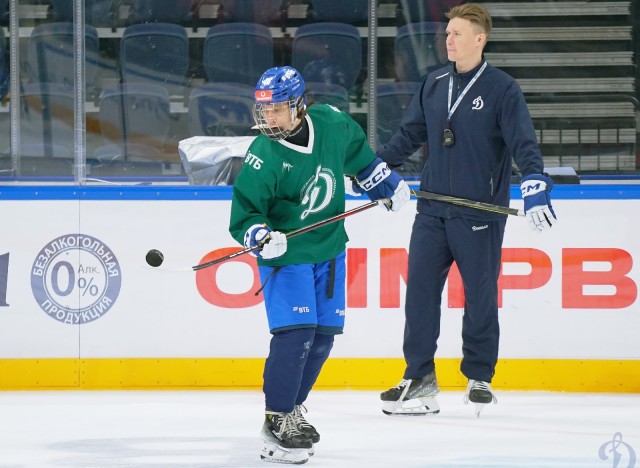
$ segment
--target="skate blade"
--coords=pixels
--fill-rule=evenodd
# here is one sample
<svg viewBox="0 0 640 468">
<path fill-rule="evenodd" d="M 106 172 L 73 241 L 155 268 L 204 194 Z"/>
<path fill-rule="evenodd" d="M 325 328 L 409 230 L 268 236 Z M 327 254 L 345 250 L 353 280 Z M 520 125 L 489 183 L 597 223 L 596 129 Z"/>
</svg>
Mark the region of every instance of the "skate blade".
<svg viewBox="0 0 640 468">
<path fill-rule="evenodd" d="M 423 397 L 415 399 L 400 402 L 395 401 L 391 402 L 383 402 L 383 406 L 382 410 L 384 414 L 392 416 L 423 416 L 433 414 L 438 414 L 440 410 L 437 400 L 433 397 Z"/>
<path fill-rule="evenodd" d="M 473 402 L 474 408 L 475 413 L 477 418 L 479 418 L 482 411 L 488 404 L 486 403 L 481 403 Z"/>
<path fill-rule="evenodd" d="M 268 442 L 264 442 L 260 457 L 263 461 L 267 462 L 285 464 L 305 464 L 309 459 L 309 450 L 313 450 L 313 448 L 309 449 L 290 449 L 279 446 L 279 445 Z"/>
</svg>

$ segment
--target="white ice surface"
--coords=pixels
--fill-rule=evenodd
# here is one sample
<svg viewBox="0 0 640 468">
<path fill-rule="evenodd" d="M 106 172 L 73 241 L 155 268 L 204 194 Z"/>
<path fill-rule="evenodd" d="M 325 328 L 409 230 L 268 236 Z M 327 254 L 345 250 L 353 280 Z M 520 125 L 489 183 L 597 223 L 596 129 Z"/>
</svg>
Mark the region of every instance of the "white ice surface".
<svg viewBox="0 0 640 468">
<path fill-rule="evenodd" d="M 497 392 L 499 404 L 487 406 L 479 419 L 475 417 L 472 406 L 463 405 L 461 392 L 442 392 L 439 397 L 441 413 L 435 416 L 385 416 L 380 409 L 377 391 L 314 391 L 307 402 L 307 419 L 321 432 L 321 440 L 316 446 L 316 453 L 304 467 L 431 467 L 594 467 L 640 468 L 640 395 L 547 393 L 543 392 Z M 61 467 L 101 468 L 141 467 L 146 468 L 262 467 L 283 466 L 260 461 L 259 433 L 263 418 L 263 397 L 260 391 L 73 391 L 53 392 L 36 391 L 32 392 L 0 392 L 0 468 L 38 468 Z M 616 433 L 620 433 L 615 450 L 620 457 L 616 466 L 611 444 Z"/>
</svg>

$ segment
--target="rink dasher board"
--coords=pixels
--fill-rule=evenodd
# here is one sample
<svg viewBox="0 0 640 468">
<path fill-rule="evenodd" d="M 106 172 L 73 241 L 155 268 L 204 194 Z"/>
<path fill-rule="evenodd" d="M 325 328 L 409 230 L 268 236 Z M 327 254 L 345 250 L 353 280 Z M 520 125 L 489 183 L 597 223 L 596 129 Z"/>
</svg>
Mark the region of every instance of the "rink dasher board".
<svg viewBox="0 0 640 468">
<path fill-rule="evenodd" d="M 229 187 L 29 187 L 1 187 L 0 213 L 6 226 L 0 244 L 0 388 L 184 388 L 197 387 L 252 388 L 261 386 L 261 372 L 269 341 L 262 297 L 253 295 L 259 286 L 253 258 L 249 256 L 199 272 L 156 271 L 145 264 L 144 255 L 152 247 L 164 252 L 166 268 L 190 266 L 239 246 L 227 232 L 231 191 Z M 530 231 L 524 219 L 509 219 L 505 236 L 500 297 L 501 343 L 495 384 L 504 388 L 523 388 L 598 391 L 640 391 L 640 346 L 634 331 L 640 329 L 638 296 L 640 244 L 637 240 L 640 188 L 627 185 L 555 187 L 552 198 L 559 220 L 552 230 L 539 235 Z M 353 268 L 348 272 L 346 332 L 337 338 L 331 360 L 317 384 L 331 388 L 376 388 L 396 383 L 403 367 L 402 352 L 406 259 L 415 203 L 397 214 L 372 209 L 345 220 L 350 239 L 347 254 Z M 437 357 L 441 386 L 455 388 L 465 385 L 459 370 L 463 298 L 455 267 L 443 295 L 442 325 Z M 522 208 L 517 186 L 513 186 L 511 207 Z M 347 210 L 368 201 L 348 198 Z"/>
</svg>

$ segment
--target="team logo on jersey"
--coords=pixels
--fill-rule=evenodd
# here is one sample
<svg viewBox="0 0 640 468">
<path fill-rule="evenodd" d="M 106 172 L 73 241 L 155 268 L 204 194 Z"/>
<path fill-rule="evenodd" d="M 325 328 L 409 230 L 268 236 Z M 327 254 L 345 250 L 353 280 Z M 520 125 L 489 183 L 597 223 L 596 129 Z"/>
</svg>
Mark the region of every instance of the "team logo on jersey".
<svg viewBox="0 0 640 468">
<path fill-rule="evenodd" d="M 479 110 L 483 108 L 484 107 L 484 103 L 481 96 L 477 96 L 473 101 L 472 111 L 473 110 Z"/>
<path fill-rule="evenodd" d="M 309 207 L 301 213 L 300 219 L 304 220 L 309 214 L 319 212 L 328 206 L 335 193 L 336 185 L 335 176 L 331 170 L 318 165 L 314 175 L 304 185 L 302 191 L 301 204 Z"/>
<path fill-rule="evenodd" d="M 292 164 L 291 164 L 287 162 L 283 162 L 282 171 L 283 172 L 287 171 L 288 172 L 293 168 Z"/>
</svg>

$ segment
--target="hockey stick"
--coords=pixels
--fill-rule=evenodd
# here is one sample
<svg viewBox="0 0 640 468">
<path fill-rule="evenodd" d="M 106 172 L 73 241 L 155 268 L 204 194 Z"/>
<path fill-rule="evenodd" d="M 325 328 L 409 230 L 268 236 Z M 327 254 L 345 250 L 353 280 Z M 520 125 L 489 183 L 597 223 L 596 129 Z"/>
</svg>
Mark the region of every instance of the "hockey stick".
<svg viewBox="0 0 640 468">
<path fill-rule="evenodd" d="M 449 203 L 453 204 L 501 214 L 520 216 L 525 216 L 524 211 L 513 208 L 500 206 L 462 198 L 438 194 L 426 191 L 415 190 L 411 189 L 411 194 L 419 198 Z"/>
<path fill-rule="evenodd" d="M 287 239 L 294 237 L 318 228 L 338 221 L 360 212 L 367 210 L 382 203 L 388 203 L 389 199 L 379 199 L 352 209 L 345 212 L 296 230 L 290 232 L 285 234 Z M 187 271 L 191 270 L 196 271 L 204 269 L 231 259 L 262 248 L 263 244 L 258 245 L 244 249 L 222 257 L 200 264 L 187 268 L 179 269 L 176 271 Z M 156 251 L 158 256 L 156 266 L 151 262 L 147 253 L 147 263 L 151 266 L 157 267 L 160 266 L 164 257 L 159 251 Z"/>
</svg>

